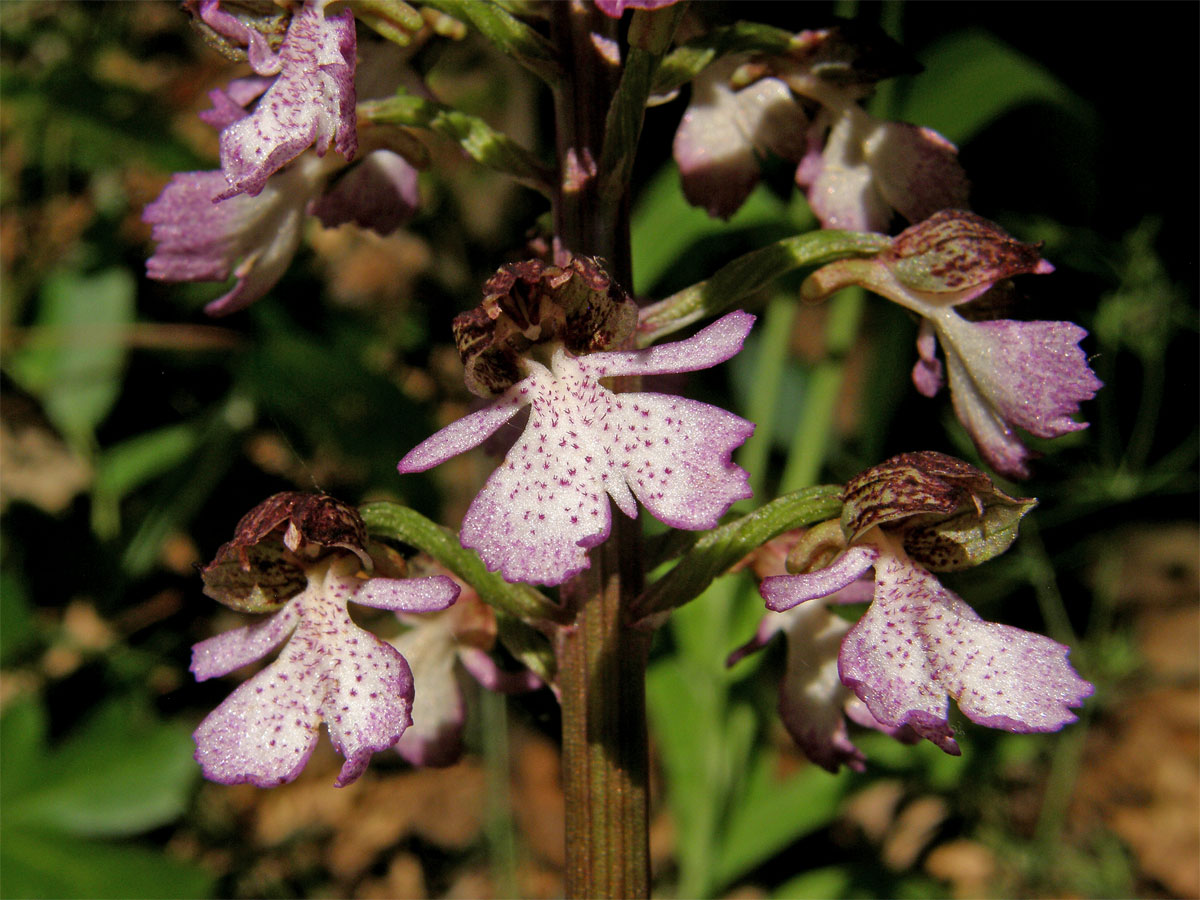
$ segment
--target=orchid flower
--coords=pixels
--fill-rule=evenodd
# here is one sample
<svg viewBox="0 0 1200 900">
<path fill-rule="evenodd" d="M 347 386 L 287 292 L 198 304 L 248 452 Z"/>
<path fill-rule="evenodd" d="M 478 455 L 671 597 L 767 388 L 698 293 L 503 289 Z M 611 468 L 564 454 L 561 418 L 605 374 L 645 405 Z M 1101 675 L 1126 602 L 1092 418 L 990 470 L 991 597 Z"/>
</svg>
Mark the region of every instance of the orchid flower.
<svg viewBox="0 0 1200 900">
<path fill-rule="evenodd" d="M 1001 474 L 1023 478 L 1030 474 L 1027 462 L 1032 456 L 1014 429 L 1019 427 L 1042 439 L 1061 436 L 1088 427 L 1072 418 L 1082 402 L 1091 399 L 1101 386 L 1078 345 L 1088 332 L 1071 322 L 998 320 L 974 322 L 962 317 L 955 308 L 975 299 L 1005 279 L 1021 273 L 1045 274 L 1054 271 L 1035 245 L 1019 243 L 993 223 L 963 210 L 945 210 L 897 235 L 890 247 L 871 259 L 842 260 L 818 269 L 801 288 L 805 300 L 820 299 L 849 284 L 858 284 L 908 308 L 923 318 L 917 344 L 920 358 L 912 375 L 919 392 L 932 397 L 944 383 L 943 371 L 935 350 L 939 342 L 945 354 L 954 409 L 986 461 Z"/>
<path fill-rule="evenodd" d="M 254 196 L 264 189 L 269 178 L 311 146 L 322 157 L 331 145 L 350 160 L 357 150 L 354 79 L 356 46 L 354 15 L 348 6 L 332 16 L 325 13 L 330 0 L 309 0 L 292 16 L 278 53 L 272 53 L 264 36 L 221 8 L 219 0 L 200 0 L 199 18 L 221 35 L 245 45 L 251 66 L 260 80 L 275 76 L 251 114 L 244 113 L 222 130 L 220 144 L 221 165 L 229 186 L 219 200 L 243 193 Z"/>
<path fill-rule="evenodd" d="M 513 672 L 501 670 L 487 653 L 495 643 L 496 629 L 495 615 L 472 588 L 460 584 L 462 590 L 454 604 L 443 612 L 415 615 L 404 613 L 396 614 L 410 628 L 391 642 L 411 666 L 414 689 L 411 724 L 396 745 L 396 749 L 410 764 L 427 767 L 452 765 L 461 755 L 466 704 L 458 673 L 465 671 L 488 690 L 504 693 L 526 692 L 543 686 L 542 680 L 528 670 Z"/>
<path fill-rule="evenodd" d="M 1017 522 L 1036 502 L 1011 498 L 996 489 L 981 471 L 940 453 L 905 454 L 870 469 L 847 484 L 842 519 L 813 529 L 808 546 L 788 557 L 789 568 L 803 573 L 765 577 L 759 588 L 769 611 L 782 614 L 846 590 L 860 590 L 859 579 L 874 569 L 873 599 L 864 616 L 839 640 L 838 677 L 864 704 L 871 718 L 889 730 L 907 728 L 951 754 L 959 753 L 948 718 L 948 699 L 953 696 L 963 714 L 976 723 L 1017 733 L 1056 731 L 1077 718 L 1072 712 L 1094 690 L 1067 663 L 1068 648 L 1046 637 L 984 620 L 959 597 L 941 585 L 930 569 L 950 570 L 976 564 L 1003 552 L 1015 538 Z M 846 763 L 856 762 L 834 726 L 832 747 Z M 814 613 L 809 617 L 828 633 L 831 626 Z"/>
<path fill-rule="evenodd" d="M 607 496 L 628 516 L 636 516 L 638 499 L 653 516 L 673 527 L 695 530 L 714 527 L 733 502 L 751 496 L 746 473 L 731 462 L 730 455 L 751 435 L 754 425 L 717 407 L 681 397 L 639 392 L 615 394 L 600 383 L 606 377 L 692 372 L 723 362 L 739 351 L 755 317 L 741 311 L 730 313 L 687 340 L 638 351 L 606 351 L 579 357 L 561 347 L 554 352 L 550 367 L 524 358 L 524 376 L 484 408 L 449 425 L 408 453 L 399 463 L 401 473 L 421 472 L 479 445 L 527 406 L 531 411 L 524 431 L 468 508 L 459 535 L 463 546 L 477 550 L 488 567 L 508 580 L 557 585 L 590 566 L 586 551 L 606 540 L 612 523 Z"/>
<path fill-rule="evenodd" d="M 674 152 L 688 201 L 726 219 L 740 207 L 760 178 L 759 157 L 767 150 L 799 164 L 794 177 L 823 228 L 885 232 L 896 214 L 915 223 L 943 208 L 966 206 L 968 185 L 953 145 L 931 129 L 874 118 L 859 105 L 873 83 L 911 69 L 897 47 L 884 37 L 854 33 L 846 26 L 796 34 L 790 54 L 747 63 L 745 57 L 729 56 L 711 65 L 694 80 L 691 101 L 675 137 Z"/>
<path fill-rule="evenodd" d="M 735 92 L 730 86 L 730 79 L 737 66 L 737 59 L 726 59 L 709 66 L 693 82 L 691 100 L 674 138 L 673 153 L 679 167 L 685 197 L 691 205 L 704 207 L 711 217 L 729 218 L 742 204 L 758 182 L 761 174 L 760 156 L 768 150 L 796 162 L 803 158 L 808 118 L 784 82 L 774 78 L 763 78 Z"/>
<path fill-rule="evenodd" d="M 266 788 L 297 778 L 316 745 L 319 727 L 323 722 L 336 749 L 346 758 L 335 785 L 344 786 L 360 777 L 373 753 L 395 746 L 410 723 L 414 699 L 413 675 L 402 653 L 353 623 L 347 611 L 347 602 L 400 612 L 431 612 L 446 609 L 460 593 L 457 584 L 442 575 L 428 578 L 359 577 L 358 572 L 372 562 L 365 548 L 365 530 L 355 510 L 329 498 L 289 493 L 273 496 L 241 520 L 236 536 L 204 571 L 207 592 L 227 605 L 246 611 L 278 610 L 269 619 L 204 640 L 194 646 L 191 670 L 199 681 L 222 676 L 261 658 L 286 641 L 279 658 L 239 687 L 201 722 L 195 733 L 196 757 L 207 779 L 228 784 L 248 782 Z"/>
<path fill-rule="evenodd" d="M 671 5 L 679 0 L 595 0 L 596 7 L 611 18 L 620 18 L 626 9 L 633 9 L 652 10 Z"/>
<path fill-rule="evenodd" d="M 1070 710 L 1092 694 L 1092 686 L 1078 676 L 1067 662 L 1068 648 L 1046 637 L 982 619 L 963 600 L 940 584 L 935 576 L 912 561 L 895 541 L 881 531 L 863 538 L 827 569 L 808 575 L 783 575 L 764 579 L 760 589 L 770 611 L 782 612 L 849 586 L 873 568 L 875 573 L 873 601 L 864 617 L 842 638 L 838 661 L 839 677 L 865 704 L 872 717 L 888 728 L 908 727 L 949 754 L 959 754 L 948 719 L 948 697 L 954 697 L 961 711 L 975 723 L 1019 733 L 1056 731 L 1077 718 Z"/>
<path fill-rule="evenodd" d="M 907 727 L 889 728 L 875 719 L 862 701 L 839 679 L 838 652 L 845 635 L 852 625 L 830 609 L 833 604 L 870 601 L 870 584 L 859 580 L 822 599 L 798 605 L 781 613 L 767 612 L 751 640 L 728 655 L 726 666 L 733 666 L 744 657 L 765 647 L 777 633 L 786 637 L 786 665 L 779 687 L 778 712 L 787 731 L 810 760 L 835 774 L 843 763 L 855 771 L 865 771 L 865 757 L 850 739 L 847 720 L 890 734 L 905 743 L 920 739 Z M 755 574 L 759 579 L 786 574 L 785 557 L 797 540 L 794 532 L 771 541 L 752 554 Z"/>
</svg>

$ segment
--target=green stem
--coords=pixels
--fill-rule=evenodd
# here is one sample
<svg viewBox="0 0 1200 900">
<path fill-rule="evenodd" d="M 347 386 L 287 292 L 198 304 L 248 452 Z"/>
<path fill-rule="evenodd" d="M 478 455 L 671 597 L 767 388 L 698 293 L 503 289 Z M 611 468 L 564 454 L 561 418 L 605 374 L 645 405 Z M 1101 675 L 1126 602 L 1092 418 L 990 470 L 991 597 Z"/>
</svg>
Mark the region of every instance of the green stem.
<svg viewBox="0 0 1200 900">
<path fill-rule="evenodd" d="M 491 691 L 479 691 L 486 775 L 485 830 L 493 879 L 498 897 L 517 897 L 515 832 L 510 801 L 510 758 L 508 734 L 507 699 L 502 695 Z"/>
<path fill-rule="evenodd" d="M 645 347 L 662 337 L 701 319 L 736 307 L 761 288 L 782 275 L 802 267 L 815 266 L 845 258 L 873 256 L 890 244 L 890 238 L 880 234 L 819 230 L 784 239 L 744 255 L 727 264 L 711 277 L 647 307 L 642 312 L 637 339 L 638 346 Z"/>
<path fill-rule="evenodd" d="M 831 300 L 825 328 L 825 356 L 812 370 L 807 383 L 800 417 L 797 423 L 780 487 L 780 493 L 788 493 L 814 484 L 825 463 L 836 418 L 836 410 L 844 382 L 847 357 L 857 338 L 865 301 L 865 292 L 860 288 L 849 288 L 840 292 Z"/>
</svg>

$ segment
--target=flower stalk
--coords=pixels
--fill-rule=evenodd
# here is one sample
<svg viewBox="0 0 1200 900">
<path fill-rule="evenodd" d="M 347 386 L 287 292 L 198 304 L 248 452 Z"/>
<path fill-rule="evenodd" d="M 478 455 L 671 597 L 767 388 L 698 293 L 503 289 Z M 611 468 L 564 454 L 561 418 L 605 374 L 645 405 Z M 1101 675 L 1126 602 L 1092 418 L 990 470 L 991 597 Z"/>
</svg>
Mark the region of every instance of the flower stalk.
<svg viewBox="0 0 1200 900">
<path fill-rule="evenodd" d="M 575 613 L 574 624 L 561 629 L 556 647 L 562 708 L 563 765 L 566 806 L 566 857 L 565 894 L 570 897 L 647 897 L 649 893 L 648 804 L 648 749 L 645 707 L 645 673 L 649 634 L 628 627 L 624 609 L 640 593 L 644 575 L 639 521 L 615 515 L 610 538 L 591 552 L 592 565 L 562 587 L 564 604 Z M 617 22 L 582 4 L 559 4 L 552 6 L 554 41 L 564 59 L 575 60 L 555 89 L 559 175 L 553 206 L 557 251 L 602 257 L 619 283 L 632 284 L 628 190 L 624 184 L 617 195 L 602 196 L 596 173 L 604 142 L 603 124 L 619 81 L 620 69 L 597 52 L 592 33 L 615 40 Z M 636 387 L 636 377 L 625 376 L 612 385 L 616 392 Z"/>
</svg>

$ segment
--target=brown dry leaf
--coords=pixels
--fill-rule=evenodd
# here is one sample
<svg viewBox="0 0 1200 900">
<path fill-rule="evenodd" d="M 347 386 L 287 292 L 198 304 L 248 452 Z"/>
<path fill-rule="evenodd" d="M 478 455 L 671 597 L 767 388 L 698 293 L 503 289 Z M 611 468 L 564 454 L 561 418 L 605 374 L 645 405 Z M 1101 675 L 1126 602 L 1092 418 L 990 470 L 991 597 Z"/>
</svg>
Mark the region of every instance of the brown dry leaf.
<svg viewBox="0 0 1200 900">
<path fill-rule="evenodd" d="M 1200 668 L 1195 650 L 1200 640 L 1200 611 L 1193 605 L 1185 608 L 1146 607 L 1135 626 L 1139 636 L 1139 644 L 1154 675 L 1154 684 L 1128 698 L 1091 732 L 1074 812 L 1076 820 L 1086 824 L 1100 818 L 1131 847 L 1143 874 L 1160 882 L 1175 896 L 1200 897 L 1200 739 Z"/>
<path fill-rule="evenodd" d="M 18 393 L 6 390 L 0 418 L 0 493 L 0 511 L 16 500 L 27 502 L 51 514 L 62 512 L 79 492 L 87 488 L 92 478 L 92 470 L 87 461 L 68 447 L 37 411 L 33 401 Z"/>
<path fill-rule="evenodd" d="M 559 749 L 543 736 L 529 731 L 515 731 L 513 735 L 513 775 L 512 800 L 515 817 L 531 852 L 554 867 L 561 868 L 565 862 L 564 834 L 565 830 L 565 803 L 561 783 Z"/>
<path fill-rule="evenodd" d="M 522 861 L 518 873 L 520 895 L 527 900 L 553 900 L 564 896 L 564 888 L 562 871 L 541 866 L 529 861 Z"/>
<path fill-rule="evenodd" d="M 1200 679 L 1197 649 L 1200 644 L 1200 608 L 1193 606 L 1172 608 L 1147 610 L 1140 616 L 1135 626 L 1138 638 L 1138 646 L 1144 660 L 1158 678 L 1179 683 Z"/>
<path fill-rule="evenodd" d="M 941 797 L 925 796 L 916 799 L 903 808 L 889 831 L 882 849 L 882 857 L 885 863 L 894 870 L 900 871 L 910 868 L 935 835 L 937 830 L 946 819 L 948 811 L 945 801 Z"/>
<path fill-rule="evenodd" d="M 450 886 L 445 895 L 446 900 L 489 900 L 495 896 L 494 886 L 487 870 L 482 868 L 462 870 Z"/>
<path fill-rule="evenodd" d="M 477 838 L 482 822 L 485 776 L 481 767 L 470 761 L 445 769 L 426 769 L 375 781 L 358 793 L 355 803 L 338 825 L 328 851 L 330 869 L 338 878 L 349 879 L 359 876 L 372 865 L 380 853 L 410 834 L 415 834 L 435 845 L 450 850 L 462 850 Z"/>
<path fill-rule="evenodd" d="M 988 896 L 990 887 L 994 884 L 996 865 L 995 857 L 990 849 L 974 841 L 963 839 L 941 844 L 931 852 L 925 864 L 926 871 L 934 878 L 949 883 L 952 894 L 957 898 L 968 898 Z"/>
<path fill-rule="evenodd" d="M 900 781 L 893 779 L 879 781 L 865 788 L 849 798 L 844 807 L 843 820 L 858 827 L 872 843 L 882 843 L 896 818 L 896 810 L 903 796 L 904 788 Z"/>
<path fill-rule="evenodd" d="M 432 261 L 432 250 L 424 239 L 402 229 L 383 237 L 373 231 L 348 225 L 327 229 L 314 224 L 309 233 L 309 241 L 322 263 L 332 297 L 341 304 L 356 308 L 378 308 L 393 311 L 404 305 L 413 294 L 415 282 L 429 267 Z"/>
<path fill-rule="evenodd" d="M 1200 530 L 1195 523 L 1173 523 L 1154 527 L 1141 526 L 1116 536 L 1111 545 L 1122 557 L 1119 580 L 1114 592 L 1119 601 L 1140 606 L 1185 603 L 1195 603 L 1197 587 L 1200 582 Z"/>
<path fill-rule="evenodd" d="M 323 735 L 307 766 L 295 782 L 262 793 L 255 812 L 254 835 L 256 843 L 265 847 L 279 846 L 301 832 L 317 827 L 339 828 L 353 817 L 359 795 L 364 788 L 377 789 L 366 777 L 342 789 L 333 788 L 335 766 L 329 766 L 329 757 L 335 755 Z"/>
<path fill-rule="evenodd" d="M 355 892 L 354 896 L 363 900 L 421 900 L 428 896 L 422 864 L 418 857 L 411 853 L 398 853 L 393 857 L 384 878 L 364 881 Z"/>
</svg>

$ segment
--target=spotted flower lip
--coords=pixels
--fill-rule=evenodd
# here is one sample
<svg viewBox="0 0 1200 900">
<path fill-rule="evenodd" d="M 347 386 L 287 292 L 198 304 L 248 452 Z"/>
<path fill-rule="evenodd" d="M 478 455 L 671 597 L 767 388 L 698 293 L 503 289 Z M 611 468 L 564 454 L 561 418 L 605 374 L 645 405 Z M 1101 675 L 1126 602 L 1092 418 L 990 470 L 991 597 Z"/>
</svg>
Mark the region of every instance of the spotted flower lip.
<svg viewBox="0 0 1200 900">
<path fill-rule="evenodd" d="M 782 613 L 767 612 L 751 640 L 728 655 L 726 666 L 732 666 L 748 655 L 763 648 L 780 632 L 786 637 L 786 668 L 779 686 L 778 712 L 787 731 L 811 761 L 834 773 L 844 764 L 856 772 L 865 770 L 865 756 L 852 742 L 847 725 L 847 716 L 860 724 L 885 731 L 893 731 L 875 722 L 863 705 L 839 679 L 837 661 L 840 644 L 851 624 L 830 610 L 832 604 L 862 602 L 870 599 L 870 584 L 859 581 L 816 602 L 799 604 Z M 800 535 L 792 531 L 769 542 L 751 555 L 756 577 L 766 578 L 785 573 L 784 558 Z"/>
<path fill-rule="evenodd" d="M 1079 706 L 1094 690 L 1067 663 L 1068 648 L 1046 637 L 982 619 L 962 599 L 942 586 L 933 575 L 910 560 L 896 540 L 876 528 L 846 550 L 829 568 L 808 574 L 775 576 L 764 579 L 760 589 L 771 610 L 784 611 L 851 585 L 873 568 L 875 572 L 873 600 L 863 618 L 843 637 L 837 661 L 840 678 L 862 700 L 871 716 L 886 728 L 908 728 L 953 755 L 960 753 L 948 720 L 948 697 L 955 697 L 960 710 L 975 723 L 1019 733 L 1056 731 L 1077 718 L 1069 709 Z"/>
<path fill-rule="evenodd" d="M 220 143 L 221 165 L 229 186 L 216 198 L 222 200 L 243 193 L 253 196 L 263 191 L 269 178 L 311 146 L 320 157 L 332 146 L 350 160 L 357 150 L 354 77 L 356 42 L 353 12 L 348 8 L 331 16 L 325 13 L 330 0 L 309 0 L 293 15 L 277 55 L 271 52 L 264 38 L 221 9 L 219 0 L 203 0 L 198 14 L 205 23 L 228 37 L 246 43 L 251 66 L 259 77 L 276 76 L 251 113 L 242 115 L 222 128 Z M 223 104 L 227 114 L 233 114 L 229 104 Z"/>
<path fill-rule="evenodd" d="M 307 586 L 267 620 L 212 637 L 194 646 L 191 670 L 199 681 L 223 675 L 259 659 L 287 640 L 280 657 L 240 687 L 202 721 L 195 733 L 196 757 L 207 779 L 227 784 L 248 783 L 267 788 L 296 779 L 316 745 L 320 725 L 323 721 L 336 750 L 346 758 L 335 785 L 344 786 L 360 777 L 373 753 L 394 746 L 410 723 L 414 696 L 411 670 L 401 653 L 350 621 L 347 601 L 392 611 L 425 612 L 446 609 L 460 593 L 457 584 L 443 576 L 418 579 L 358 578 L 355 574 L 361 564 L 355 556 L 345 553 L 319 560 L 309 568 Z"/>
<path fill-rule="evenodd" d="M 714 406 L 675 396 L 636 392 L 615 394 L 600 384 L 602 377 L 677 373 L 705 369 L 730 358 L 739 351 L 755 317 L 740 311 L 728 314 L 687 340 L 638 351 L 607 351 L 576 357 L 559 348 L 549 368 L 527 361 L 527 375 L 486 407 L 449 425 L 408 453 L 398 464 L 400 473 L 421 472 L 480 444 L 527 406 L 532 410 L 523 433 L 469 507 L 459 536 L 464 546 L 478 551 L 485 564 L 508 580 L 557 585 L 588 567 L 587 550 L 606 540 L 612 524 L 606 493 L 627 516 L 636 516 L 638 499 L 653 516 L 673 527 L 695 530 L 714 527 L 733 502 L 751 496 L 747 474 L 730 461 L 731 452 L 752 434 L 753 424 Z"/>
</svg>

